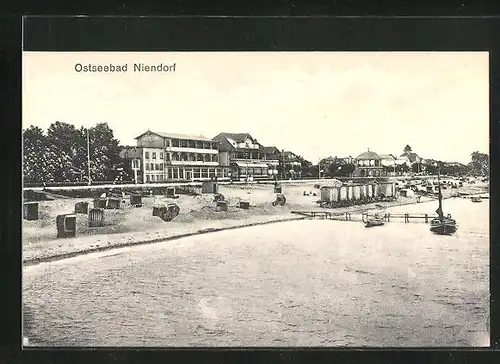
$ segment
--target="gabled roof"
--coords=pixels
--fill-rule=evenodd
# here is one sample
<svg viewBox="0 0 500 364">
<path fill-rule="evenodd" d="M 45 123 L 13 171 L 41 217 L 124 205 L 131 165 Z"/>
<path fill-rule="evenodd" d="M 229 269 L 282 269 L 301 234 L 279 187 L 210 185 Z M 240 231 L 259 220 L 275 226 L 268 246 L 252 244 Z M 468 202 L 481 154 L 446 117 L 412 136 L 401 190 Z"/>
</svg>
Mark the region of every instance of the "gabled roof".
<svg viewBox="0 0 500 364">
<path fill-rule="evenodd" d="M 246 133 L 220 133 L 211 140 L 218 141 L 220 144 L 220 150 L 225 151 L 233 151 L 239 149 L 246 149 L 244 148 L 236 148 L 233 144 L 228 141 L 231 140 L 237 143 L 243 143 L 246 139 L 250 139 L 254 142 L 258 144 L 255 138 L 253 138 L 250 134 Z M 259 143 L 260 149 L 262 148 Z"/>
<path fill-rule="evenodd" d="M 138 139 L 143 136 L 147 134 L 154 134 L 164 138 L 175 139 L 189 140 L 200 141 L 212 141 L 212 140 L 208 138 L 201 135 L 196 136 L 194 135 L 181 134 L 171 133 L 167 133 L 151 131 L 148 130 L 148 131 L 142 134 L 134 139 Z"/>
<path fill-rule="evenodd" d="M 416 158 L 420 158 L 417 153 L 409 152 L 411 153 L 404 153 L 399 157 L 406 157 L 412 162 L 414 162 L 418 159 Z"/>
<path fill-rule="evenodd" d="M 380 154 L 379 156 L 383 159 L 387 159 L 391 157 L 395 159 L 397 159 L 397 157 L 392 154 Z"/>
<path fill-rule="evenodd" d="M 268 147 L 262 146 L 262 150 L 267 153 L 272 153 L 279 154 L 281 153 L 279 149 L 278 148 L 274 146 L 270 146 Z"/>
<path fill-rule="evenodd" d="M 255 140 L 250 134 L 246 133 L 220 133 L 215 137 L 213 139 L 219 138 L 217 137 L 229 138 L 233 140 L 238 143 L 242 143 L 243 142 L 247 139 L 251 139 L 252 141 L 256 141 Z"/>
</svg>

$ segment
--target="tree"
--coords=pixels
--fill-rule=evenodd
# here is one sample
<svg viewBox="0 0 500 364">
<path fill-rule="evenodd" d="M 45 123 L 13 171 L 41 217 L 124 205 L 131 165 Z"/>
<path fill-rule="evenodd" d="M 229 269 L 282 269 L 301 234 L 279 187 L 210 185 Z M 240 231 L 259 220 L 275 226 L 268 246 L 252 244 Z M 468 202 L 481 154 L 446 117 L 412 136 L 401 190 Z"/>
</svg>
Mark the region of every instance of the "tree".
<svg viewBox="0 0 500 364">
<path fill-rule="evenodd" d="M 328 175 L 328 176 L 333 177 L 338 175 L 342 165 L 334 161 L 327 165 L 325 170 Z"/>
<path fill-rule="evenodd" d="M 426 166 L 426 173 L 430 175 L 436 175 L 438 171 L 438 170 L 437 166 L 433 163 L 431 163 Z"/>
<path fill-rule="evenodd" d="M 92 180 L 100 180 L 109 181 L 113 180 L 116 174 L 116 167 L 121 164 L 119 141 L 114 136 L 113 130 L 109 128 L 108 123 L 99 123 L 94 127 L 89 129 L 90 160 L 91 172 L 91 176 Z"/>
<path fill-rule="evenodd" d="M 469 165 L 470 165 L 471 171 L 473 174 L 480 175 L 488 175 L 489 173 L 489 158 L 488 154 L 481 153 L 477 151 L 471 153 L 471 161 Z"/>
<path fill-rule="evenodd" d="M 44 134 L 43 130 L 32 125 L 31 127 L 23 131 L 23 179 L 27 182 L 48 182 L 53 178 L 52 174 L 53 170 L 48 170 L 45 165 L 48 154 L 47 148 L 48 148 L 46 136 Z"/>
<path fill-rule="evenodd" d="M 87 129 L 83 127 L 76 129 L 74 125 L 57 121 L 49 126 L 46 136 L 41 129 L 33 126 L 23 131 L 23 173 L 25 181 L 36 182 L 62 182 L 82 180 L 87 179 L 88 175 Z M 88 129 L 90 144 L 91 180 L 105 180 L 110 181 L 114 179 L 118 172 L 115 168 L 121 165 L 119 141 L 114 138 L 113 132 L 106 123 L 99 123 L 95 127 Z"/>
<path fill-rule="evenodd" d="M 47 133 L 47 140 L 53 147 L 53 152 L 51 156 L 53 163 L 58 167 L 54 172 L 54 177 L 55 181 L 75 181 L 80 174 L 81 176 L 82 165 L 77 164 L 78 158 L 81 153 L 79 146 L 83 144 L 81 137 L 80 131 L 76 129 L 74 125 L 57 121 L 49 126 Z"/>
<path fill-rule="evenodd" d="M 352 163 L 347 163 L 343 165 L 341 165 L 341 169 L 339 171 L 339 176 L 349 176 L 353 173 L 356 168 L 354 164 Z"/>
<path fill-rule="evenodd" d="M 466 174 L 470 171 L 470 167 L 462 164 L 450 163 L 443 163 L 443 164 L 440 171 L 442 175 L 458 176 L 462 176 Z"/>
<path fill-rule="evenodd" d="M 396 166 L 396 172 L 401 173 L 406 173 L 410 171 L 412 169 L 405 163 L 401 164 Z"/>
<path fill-rule="evenodd" d="M 412 152 L 412 149 L 410 145 L 406 145 L 404 148 L 404 153 L 405 153 L 407 154 Z"/>
</svg>

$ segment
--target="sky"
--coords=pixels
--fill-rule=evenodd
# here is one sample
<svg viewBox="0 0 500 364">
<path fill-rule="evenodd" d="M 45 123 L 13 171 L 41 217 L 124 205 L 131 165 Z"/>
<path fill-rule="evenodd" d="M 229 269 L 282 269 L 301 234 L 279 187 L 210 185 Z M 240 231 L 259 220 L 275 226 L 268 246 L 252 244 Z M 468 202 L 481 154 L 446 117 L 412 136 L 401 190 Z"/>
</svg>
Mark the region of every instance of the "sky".
<svg viewBox="0 0 500 364">
<path fill-rule="evenodd" d="M 487 52 L 141 52 L 134 53 L 113 52 L 23 52 L 23 128 L 34 125 L 46 130 L 52 122 L 59 121 L 89 127 L 99 122 L 107 122 L 123 145 L 135 145 L 134 138 L 148 130 L 215 137 L 220 132 L 249 133 L 263 145 L 293 151 L 314 163 L 326 156 L 355 157 L 368 149 L 380 154 L 400 155 L 407 143 L 420 157 L 469 163 L 472 151 L 489 152 L 489 61 Z M 128 65 L 126 73 L 104 73 L 76 72 L 75 64 Z M 175 65 L 175 72 L 133 72 L 134 63 Z"/>
</svg>

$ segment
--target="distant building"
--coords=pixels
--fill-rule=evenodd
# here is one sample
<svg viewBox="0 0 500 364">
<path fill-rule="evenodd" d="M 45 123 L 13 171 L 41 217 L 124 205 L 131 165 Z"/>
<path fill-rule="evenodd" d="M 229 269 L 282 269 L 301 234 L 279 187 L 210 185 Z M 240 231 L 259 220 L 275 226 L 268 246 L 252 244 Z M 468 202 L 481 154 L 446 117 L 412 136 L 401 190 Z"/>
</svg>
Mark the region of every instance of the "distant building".
<svg viewBox="0 0 500 364">
<path fill-rule="evenodd" d="M 409 166 L 411 166 L 415 163 L 421 163 L 421 158 L 417 155 L 419 154 L 415 153 L 409 152 L 411 153 L 403 153 L 399 158 L 399 160 L 404 162 L 405 163 Z M 404 163 L 399 163 L 402 164 Z"/>
<path fill-rule="evenodd" d="M 385 169 L 387 175 L 391 175 L 392 176 L 396 175 L 397 157 L 392 154 L 380 154 L 381 160 L 381 165 L 386 168 Z"/>
<path fill-rule="evenodd" d="M 353 174 L 353 176 L 358 177 L 363 177 L 367 176 L 374 177 L 378 177 L 386 175 L 383 168 L 382 163 L 382 158 L 376 153 L 368 149 L 368 151 L 361 154 L 355 158 L 356 169 Z"/>
<path fill-rule="evenodd" d="M 345 162 L 343 163 L 349 164 L 353 164 L 355 163 L 355 159 L 351 156 L 347 156 L 349 157 L 345 157 L 339 158 Z"/>
<path fill-rule="evenodd" d="M 264 158 L 263 160 L 268 166 L 268 176 L 273 178 L 277 176 L 282 167 L 282 153 L 277 147 L 273 146 L 266 147 L 262 145 L 262 150 L 264 154 Z"/>
<path fill-rule="evenodd" d="M 397 158 L 394 155 L 390 154 L 382 154 L 378 155 L 381 157 L 381 165 L 387 167 L 395 167 Z"/>
<path fill-rule="evenodd" d="M 321 163 L 328 164 L 328 163 L 345 164 L 355 164 L 355 158 L 354 158 L 351 156 L 347 157 L 343 157 L 331 156 L 321 160 Z"/>
<path fill-rule="evenodd" d="M 124 146 L 120 152 L 120 156 L 122 160 L 125 172 L 132 175 L 134 179 L 134 183 L 143 183 L 144 179 L 143 164 L 144 166 L 144 158 L 143 160 L 144 151 L 142 147 L 132 146 Z"/>
<path fill-rule="evenodd" d="M 188 180 L 202 180 L 227 177 L 228 171 L 219 165 L 219 143 L 203 136 L 198 136 L 148 131 L 135 138 L 138 146 L 132 147 L 125 147 L 120 154 L 124 160 L 125 168 L 133 169 L 139 183 Z"/>
<path fill-rule="evenodd" d="M 249 133 L 220 133 L 211 140 L 220 143 L 219 152 L 221 167 L 229 168 L 231 175 L 231 179 L 239 180 L 246 179 L 270 179 L 273 175 L 277 174 L 277 167 L 279 164 L 279 156 L 275 152 L 274 147 L 265 148 L 254 138 Z M 268 159 L 278 157 L 278 159 Z"/>
<path fill-rule="evenodd" d="M 284 174 L 284 178 L 296 178 L 301 177 L 302 173 L 301 166 L 302 168 L 302 163 L 298 155 L 290 151 L 282 151 L 282 162 Z"/>
</svg>

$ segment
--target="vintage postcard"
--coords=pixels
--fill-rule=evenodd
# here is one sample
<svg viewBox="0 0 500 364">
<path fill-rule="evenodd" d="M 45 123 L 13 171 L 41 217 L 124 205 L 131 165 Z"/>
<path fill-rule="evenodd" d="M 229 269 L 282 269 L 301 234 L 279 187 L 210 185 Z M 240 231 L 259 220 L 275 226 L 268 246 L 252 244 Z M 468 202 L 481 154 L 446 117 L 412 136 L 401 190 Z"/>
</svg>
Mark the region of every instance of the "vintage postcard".
<svg viewBox="0 0 500 364">
<path fill-rule="evenodd" d="M 489 55 L 485 52 L 23 52 L 23 346 L 68 347 L 482 347 L 490 345 L 489 234 Z"/>
</svg>

